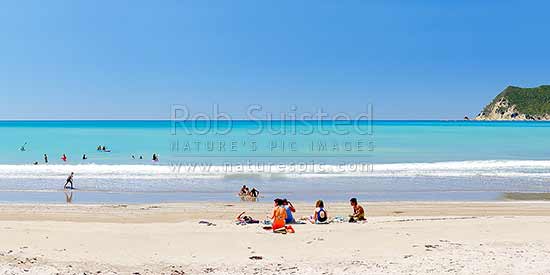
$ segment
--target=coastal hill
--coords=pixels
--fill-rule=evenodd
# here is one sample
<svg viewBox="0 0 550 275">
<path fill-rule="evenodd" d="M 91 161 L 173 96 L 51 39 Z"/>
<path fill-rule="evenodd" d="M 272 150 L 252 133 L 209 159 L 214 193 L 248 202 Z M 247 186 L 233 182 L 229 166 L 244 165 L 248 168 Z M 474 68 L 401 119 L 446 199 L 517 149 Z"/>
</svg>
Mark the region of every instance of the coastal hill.
<svg viewBox="0 0 550 275">
<path fill-rule="evenodd" d="M 545 85 L 533 88 L 524 88 L 509 86 L 499 94 L 475 117 L 475 120 L 550 120 L 550 85 Z"/>
</svg>

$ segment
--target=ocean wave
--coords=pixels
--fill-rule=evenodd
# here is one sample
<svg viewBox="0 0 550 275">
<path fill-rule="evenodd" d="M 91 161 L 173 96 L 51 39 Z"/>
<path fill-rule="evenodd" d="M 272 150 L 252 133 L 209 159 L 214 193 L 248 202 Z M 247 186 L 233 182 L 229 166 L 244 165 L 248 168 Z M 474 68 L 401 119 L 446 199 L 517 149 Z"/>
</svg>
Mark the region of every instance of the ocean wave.
<svg viewBox="0 0 550 275">
<path fill-rule="evenodd" d="M 294 164 L 262 165 L 223 165 L 195 164 L 147 165 L 116 165 L 94 164 L 64 165 L 0 165 L 0 179 L 58 179 L 67 177 L 69 173 L 74 172 L 79 178 L 96 179 L 175 179 L 182 178 L 191 179 L 195 178 L 206 179 L 213 178 L 230 179 L 253 178 L 300 178 L 331 177 L 476 177 L 536 177 L 545 178 L 550 177 L 550 160 L 482 160 L 478 161 L 464 161 L 421 163 L 403 163 L 381 164 L 359 163 L 333 164 Z"/>
</svg>

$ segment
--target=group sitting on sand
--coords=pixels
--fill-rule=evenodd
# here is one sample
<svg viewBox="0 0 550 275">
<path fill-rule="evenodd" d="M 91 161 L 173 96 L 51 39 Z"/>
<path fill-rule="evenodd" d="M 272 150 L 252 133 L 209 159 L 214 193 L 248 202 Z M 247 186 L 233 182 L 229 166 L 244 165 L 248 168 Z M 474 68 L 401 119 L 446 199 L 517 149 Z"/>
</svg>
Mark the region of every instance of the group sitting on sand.
<svg viewBox="0 0 550 275">
<path fill-rule="evenodd" d="M 312 216 L 307 217 L 307 220 L 315 224 L 324 224 L 330 222 L 327 211 L 322 200 L 318 200 L 316 203 L 314 213 Z M 350 198 L 350 204 L 353 210 L 353 214 L 349 215 L 349 219 L 348 222 L 353 223 L 355 222 L 366 221 L 364 208 L 360 205 L 358 203 L 356 198 Z M 343 220 L 339 218 L 335 220 Z"/>
<path fill-rule="evenodd" d="M 276 233 L 294 233 L 295 231 L 291 224 L 301 223 L 294 219 L 295 208 L 289 200 L 278 198 L 274 200 L 274 207 L 271 216 L 269 217 L 271 225 L 263 228 L 265 229 L 269 229 Z M 314 214 L 304 219 L 313 224 L 326 224 L 331 222 L 322 200 L 318 200 L 315 205 Z M 363 207 L 359 205 L 356 198 L 350 198 L 350 204 L 353 210 L 353 214 L 349 215 L 349 219 L 348 222 L 353 223 L 365 221 L 365 212 Z M 245 212 L 240 213 L 236 219 L 239 224 L 259 223 L 260 222 L 249 216 L 244 216 Z M 332 220 L 343 222 L 343 218 L 336 217 Z"/>
</svg>

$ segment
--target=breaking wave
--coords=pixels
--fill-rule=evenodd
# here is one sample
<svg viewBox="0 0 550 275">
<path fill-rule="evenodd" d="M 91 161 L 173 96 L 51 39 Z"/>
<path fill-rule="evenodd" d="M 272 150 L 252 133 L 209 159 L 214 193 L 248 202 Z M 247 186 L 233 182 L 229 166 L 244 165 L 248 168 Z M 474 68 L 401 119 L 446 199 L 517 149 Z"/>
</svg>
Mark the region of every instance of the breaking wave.
<svg viewBox="0 0 550 275">
<path fill-rule="evenodd" d="M 203 179 L 214 178 L 298 178 L 351 177 L 493 177 L 550 177 L 550 161 L 544 160 L 485 160 L 483 161 L 464 161 L 421 163 L 403 163 L 383 164 L 361 163 L 324 164 L 311 163 L 250 165 L 231 164 L 225 165 L 213 165 L 206 163 L 175 163 L 167 165 L 116 165 L 94 164 L 64 165 L 0 165 L 0 178 L 7 179 L 54 179 L 65 178 L 70 172 L 74 172 L 78 178 L 83 179 L 170 179 L 184 178 L 188 179 L 199 178 Z"/>
</svg>

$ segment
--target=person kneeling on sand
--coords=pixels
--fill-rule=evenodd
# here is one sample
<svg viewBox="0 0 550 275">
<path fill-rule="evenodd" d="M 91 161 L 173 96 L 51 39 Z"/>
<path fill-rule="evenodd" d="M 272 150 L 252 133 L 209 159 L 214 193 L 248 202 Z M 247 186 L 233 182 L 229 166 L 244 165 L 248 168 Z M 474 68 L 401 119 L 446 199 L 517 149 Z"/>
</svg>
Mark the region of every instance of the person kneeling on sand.
<svg viewBox="0 0 550 275">
<path fill-rule="evenodd" d="M 283 205 L 283 200 L 278 198 L 274 200 L 274 207 L 271 218 L 272 222 L 272 227 L 273 231 L 282 230 L 280 229 L 284 230 L 285 228 L 285 221 L 287 217 L 286 211 Z"/>
<path fill-rule="evenodd" d="M 328 219 L 328 215 L 325 209 L 324 208 L 324 203 L 321 199 L 316 202 L 314 214 L 311 218 L 310 216 L 310 222 L 319 224 L 327 223 Z"/>
<path fill-rule="evenodd" d="M 353 214 L 351 215 L 350 216 L 349 222 L 355 222 L 367 220 L 365 218 L 365 213 L 363 207 L 359 205 L 356 198 L 351 198 L 350 200 L 350 204 L 353 208 Z"/>
</svg>

